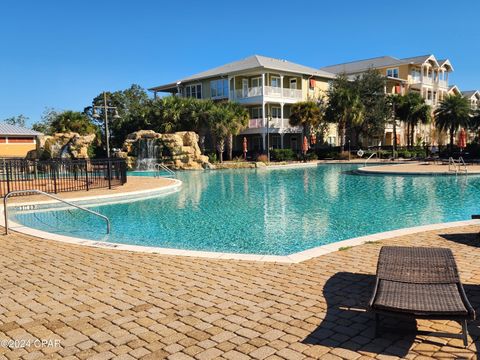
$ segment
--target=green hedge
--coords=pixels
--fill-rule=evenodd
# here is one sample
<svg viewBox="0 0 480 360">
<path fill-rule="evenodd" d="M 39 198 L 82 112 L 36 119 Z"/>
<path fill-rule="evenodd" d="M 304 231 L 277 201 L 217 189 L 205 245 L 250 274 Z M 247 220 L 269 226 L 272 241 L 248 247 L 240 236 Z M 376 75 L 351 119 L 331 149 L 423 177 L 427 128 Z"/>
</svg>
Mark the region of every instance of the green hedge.
<svg viewBox="0 0 480 360">
<path fill-rule="evenodd" d="M 276 161 L 290 161 L 298 159 L 295 153 L 292 149 L 275 149 L 271 150 L 271 158 Z"/>
</svg>

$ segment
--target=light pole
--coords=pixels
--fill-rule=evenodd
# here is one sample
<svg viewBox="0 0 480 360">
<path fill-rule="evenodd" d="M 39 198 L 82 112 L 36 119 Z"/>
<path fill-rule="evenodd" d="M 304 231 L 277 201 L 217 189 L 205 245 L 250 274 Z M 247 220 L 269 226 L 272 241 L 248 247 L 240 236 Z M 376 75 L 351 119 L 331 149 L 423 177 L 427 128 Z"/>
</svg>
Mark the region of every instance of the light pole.
<svg viewBox="0 0 480 360">
<path fill-rule="evenodd" d="M 351 151 L 351 147 L 350 145 L 351 141 L 349 138 L 348 143 L 348 159 L 350 162 Z"/>
<path fill-rule="evenodd" d="M 104 90 L 103 95 L 104 104 L 102 105 L 96 106 L 98 105 L 93 105 L 93 117 L 98 120 L 101 116 L 97 113 L 97 109 L 100 109 L 104 111 L 104 124 L 105 128 L 106 146 L 107 158 L 110 158 L 110 151 L 109 136 L 108 115 L 108 111 L 113 109 L 114 113 L 113 119 L 119 119 L 120 117 L 118 113 L 117 107 L 112 106 L 108 106 L 106 93 Z"/>
</svg>

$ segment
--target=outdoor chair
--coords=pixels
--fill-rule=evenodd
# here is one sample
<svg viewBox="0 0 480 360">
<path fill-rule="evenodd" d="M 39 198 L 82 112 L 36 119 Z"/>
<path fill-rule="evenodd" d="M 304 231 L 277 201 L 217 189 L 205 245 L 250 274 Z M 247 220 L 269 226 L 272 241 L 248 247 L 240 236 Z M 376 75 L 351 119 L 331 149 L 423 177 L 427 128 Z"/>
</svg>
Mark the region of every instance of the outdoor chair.
<svg viewBox="0 0 480 360">
<path fill-rule="evenodd" d="M 385 246 L 381 249 L 378 261 L 375 287 L 368 308 L 375 313 L 375 333 L 379 335 L 380 325 L 380 315 L 387 315 L 405 317 L 412 319 L 449 320 L 458 321 L 462 327 L 462 334 L 419 332 L 424 335 L 456 338 L 462 339 L 465 347 L 468 345 L 467 336 L 468 336 L 467 321 L 475 319 L 475 312 L 467 298 L 462 284 L 460 280 L 454 256 L 450 249 L 444 248 L 409 247 L 399 247 Z"/>
</svg>

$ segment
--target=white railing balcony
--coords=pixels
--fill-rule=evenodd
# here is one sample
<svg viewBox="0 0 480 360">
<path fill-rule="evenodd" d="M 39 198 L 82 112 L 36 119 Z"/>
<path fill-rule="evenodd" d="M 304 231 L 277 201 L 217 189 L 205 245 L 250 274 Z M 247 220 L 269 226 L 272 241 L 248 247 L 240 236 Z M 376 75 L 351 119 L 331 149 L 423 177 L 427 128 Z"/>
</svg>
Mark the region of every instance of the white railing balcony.
<svg viewBox="0 0 480 360">
<path fill-rule="evenodd" d="M 423 81 L 421 81 L 425 84 L 430 84 L 430 86 L 433 82 L 433 79 L 430 77 L 423 77 Z"/>
<path fill-rule="evenodd" d="M 250 87 L 248 88 L 242 89 L 238 89 L 234 91 L 230 91 L 230 94 L 231 98 L 236 99 L 240 99 L 254 97 L 263 95 L 262 94 L 262 87 Z"/>
<path fill-rule="evenodd" d="M 286 88 L 284 88 L 283 91 L 283 97 L 285 98 L 298 99 L 298 100 L 302 99 L 302 90 Z"/>
<path fill-rule="evenodd" d="M 302 90 L 286 88 L 267 86 L 263 87 L 251 87 L 242 89 L 238 89 L 230 91 L 230 99 L 243 99 L 255 97 L 264 95 L 269 97 L 293 99 L 296 100 L 302 100 Z M 262 93 L 262 89 L 264 89 L 264 94 Z"/>
<path fill-rule="evenodd" d="M 438 86 L 444 88 L 448 88 L 448 84 L 446 80 L 438 80 Z"/>
<path fill-rule="evenodd" d="M 251 129 L 256 129 L 266 127 L 268 126 L 271 130 L 272 129 L 297 128 L 290 125 L 289 120 L 288 118 L 273 118 L 268 121 L 267 119 L 257 118 L 259 119 L 250 119 L 249 121 L 248 128 Z"/>
<path fill-rule="evenodd" d="M 262 128 L 263 126 L 263 120 L 262 118 L 259 118 L 255 119 L 250 119 L 249 121 L 248 128 L 254 129 L 258 128 Z"/>
<path fill-rule="evenodd" d="M 416 84 L 421 83 L 421 77 L 419 76 L 411 76 L 411 82 L 412 84 Z"/>
</svg>

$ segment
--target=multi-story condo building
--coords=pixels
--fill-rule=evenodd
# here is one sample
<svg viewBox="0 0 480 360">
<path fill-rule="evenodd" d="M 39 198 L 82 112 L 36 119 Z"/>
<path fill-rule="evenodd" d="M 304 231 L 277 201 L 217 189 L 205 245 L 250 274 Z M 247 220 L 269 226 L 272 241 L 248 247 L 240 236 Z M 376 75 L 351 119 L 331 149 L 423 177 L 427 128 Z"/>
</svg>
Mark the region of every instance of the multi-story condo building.
<svg viewBox="0 0 480 360">
<path fill-rule="evenodd" d="M 404 94 L 411 91 L 418 92 L 425 99 L 426 103 L 430 105 L 434 108 L 446 96 L 449 91 L 449 73 L 453 72 L 453 67 L 448 59 L 437 60 L 434 55 L 425 55 L 400 59 L 389 56 L 385 56 L 322 67 L 321 70 L 337 74 L 343 73 L 350 76 L 360 75 L 369 69 L 375 69 L 385 76 L 387 80 L 387 84 L 385 90 L 386 94 Z M 432 123 L 431 125 L 418 126 L 416 137 L 427 143 L 436 142 L 431 137 L 434 132 Z M 392 125 L 386 127 L 385 136 L 381 144 L 388 145 L 392 145 L 393 141 L 392 132 Z M 401 145 L 406 142 L 406 131 L 399 122 L 399 128 L 397 132 L 397 143 Z"/>
<path fill-rule="evenodd" d="M 462 91 L 462 95 L 469 100 L 471 107 L 473 110 L 477 110 L 480 104 L 480 92 L 476 90 L 469 90 L 465 91 Z"/>
<path fill-rule="evenodd" d="M 235 141 L 234 148 L 241 149 L 241 140 L 247 136 L 249 151 L 258 152 L 265 150 L 267 145 L 267 133 L 270 147 L 275 148 L 290 148 L 297 150 L 302 146 L 301 128 L 290 126 L 289 121 L 290 111 L 292 104 L 309 99 L 315 99 L 325 94 L 330 82 L 336 75 L 329 72 L 301 65 L 287 61 L 256 55 L 190 76 L 172 83 L 158 86 L 149 89 L 157 96 L 157 92 L 166 92 L 185 97 L 192 97 L 200 99 L 225 100 L 235 101 L 245 106 L 250 114 L 249 126 Z M 336 145 L 336 128 L 332 126 L 331 131 L 326 140 Z"/>
</svg>

